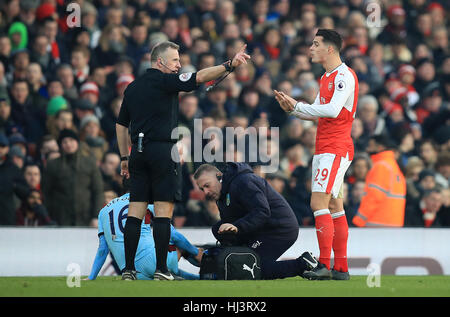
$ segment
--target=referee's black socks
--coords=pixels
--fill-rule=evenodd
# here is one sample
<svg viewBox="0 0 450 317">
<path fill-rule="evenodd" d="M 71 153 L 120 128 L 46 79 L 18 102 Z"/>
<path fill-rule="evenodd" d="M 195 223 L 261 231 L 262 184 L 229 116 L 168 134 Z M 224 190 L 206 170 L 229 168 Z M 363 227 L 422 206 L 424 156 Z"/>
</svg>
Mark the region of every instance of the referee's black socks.
<svg viewBox="0 0 450 317">
<path fill-rule="evenodd" d="M 156 258 L 157 262 L 156 265 L 156 269 L 164 273 L 168 271 L 167 266 L 167 259 L 168 247 L 170 239 L 170 218 L 164 217 L 155 217 L 153 220 L 153 235 L 155 243 Z"/>
<path fill-rule="evenodd" d="M 135 270 L 135 265 L 134 261 L 139 241 L 140 237 L 141 228 L 142 220 L 136 217 L 128 216 L 126 222 L 124 229 L 124 244 L 126 265 L 125 268 L 127 270 Z"/>
</svg>

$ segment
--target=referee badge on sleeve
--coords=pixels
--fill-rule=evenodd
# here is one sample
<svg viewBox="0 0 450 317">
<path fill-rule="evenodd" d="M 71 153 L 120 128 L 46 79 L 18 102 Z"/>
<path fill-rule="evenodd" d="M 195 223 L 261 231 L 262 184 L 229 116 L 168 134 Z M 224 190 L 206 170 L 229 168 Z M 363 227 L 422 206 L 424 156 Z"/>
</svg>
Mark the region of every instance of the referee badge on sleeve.
<svg viewBox="0 0 450 317">
<path fill-rule="evenodd" d="M 179 77 L 180 81 L 185 82 L 189 80 L 192 76 L 192 72 L 188 72 L 190 73 L 183 73 L 179 75 Z"/>
</svg>

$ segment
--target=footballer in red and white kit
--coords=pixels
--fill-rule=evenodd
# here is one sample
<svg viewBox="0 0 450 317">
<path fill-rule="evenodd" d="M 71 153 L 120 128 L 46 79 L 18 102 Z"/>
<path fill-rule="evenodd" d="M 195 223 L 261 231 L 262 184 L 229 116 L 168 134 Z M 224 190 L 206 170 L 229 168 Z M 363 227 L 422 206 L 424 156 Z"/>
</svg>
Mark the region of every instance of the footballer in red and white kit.
<svg viewBox="0 0 450 317">
<path fill-rule="evenodd" d="M 333 198 L 338 198 L 339 193 L 342 189 L 344 176 L 353 159 L 354 151 L 353 141 L 351 137 L 351 128 L 357 106 L 358 92 L 358 80 L 356 75 L 353 70 L 343 63 L 331 72 L 323 75 L 320 80 L 320 91 L 313 105 L 301 105 L 302 113 L 313 116 L 319 117 L 316 139 L 316 147 L 312 165 L 312 191 L 331 193 Z"/>
<path fill-rule="evenodd" d="M 327 29 L 319 29 L 310 48 L 312 62 L 321 64 L 327 70 L 320 79 L 320 90 L 313 104 L 307 104 L 299 102 L 282 92 L 275 91 L 275 97 L 283 110 L 304 120 L 318 120 L 315 150 L 312 165 L 312 183 L 311 206 L 314 215 L 316 231 L 320 250 L 319 265 L 314 269 L 303 274 L 306 279 L 325 279 L 348 280 L 350 277 L 348 272 L 347 253 L 348 227 L 343 202 L 343 183 L 345 174 L 351 163 L 354 153 L 354 147 L 351 132 L 352 125 L 356 110 L 358 98 L 358 80 L 354 71 L 342 62 L 339 54 L 342 44 L 342 38 L 336 31 Z M 331 254 L 332 250 L 334 254 L 334 265 L 331 271 Z"/>
</svg>

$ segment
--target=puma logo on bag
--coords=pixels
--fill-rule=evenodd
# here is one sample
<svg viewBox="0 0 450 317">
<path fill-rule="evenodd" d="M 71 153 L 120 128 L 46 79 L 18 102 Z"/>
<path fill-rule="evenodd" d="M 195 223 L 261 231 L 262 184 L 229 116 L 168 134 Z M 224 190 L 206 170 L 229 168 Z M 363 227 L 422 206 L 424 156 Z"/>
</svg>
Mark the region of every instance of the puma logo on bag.
<svg viewBox="0 0 450 317">
<path fill-rule="evenodd" d="M 254 263 L 251 269 L 247 264 L 243 264 L 243 270 L 249 271 L 252 275 L 252 278 L 255 278 L 254 273 L 254 269 L 256 265 L 256 263 Z"/>
</svg>

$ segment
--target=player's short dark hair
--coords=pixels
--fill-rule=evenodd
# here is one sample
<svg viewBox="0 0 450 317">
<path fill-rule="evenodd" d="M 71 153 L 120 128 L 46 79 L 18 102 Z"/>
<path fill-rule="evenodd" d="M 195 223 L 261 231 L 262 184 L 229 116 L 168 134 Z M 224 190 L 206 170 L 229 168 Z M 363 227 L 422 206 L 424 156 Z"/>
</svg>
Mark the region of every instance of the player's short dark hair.
<svg viewBox="0 0 450 317">
<path fill-rule="evenodd" d="M 214 165 L 208 164 L 202 164 L 195 172 L 193 176 L 195 180 L 199 179 L 201 175 L 205 173 L 206 172 L 212 172 L 217 173 L 221 171 L 216 167 Z"/>
<path fill-rule="evenodd" d="M 170 48 L 174 49 L 179 50 L 179 45 L 169 41 L 165 41 L 160 43 L 159 43 L 154 46 L 151 52 L 151 63 L 156 62 L 158 57 L 162 57 L 160 56 L 164 53 Z"/>
<path fill-rule="evenodd" d="M 322 36 L 323 38 L 323 42 L 333 45 L 337 50 L 338 52 L 341 50 L 343 41 L 341 35 L 337 32 L 333 30 L 329 29 L 319 29 L 316 34 L 316 36 Z"/>
</svg>

